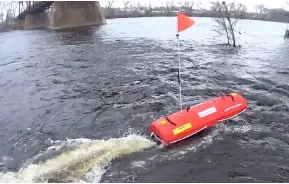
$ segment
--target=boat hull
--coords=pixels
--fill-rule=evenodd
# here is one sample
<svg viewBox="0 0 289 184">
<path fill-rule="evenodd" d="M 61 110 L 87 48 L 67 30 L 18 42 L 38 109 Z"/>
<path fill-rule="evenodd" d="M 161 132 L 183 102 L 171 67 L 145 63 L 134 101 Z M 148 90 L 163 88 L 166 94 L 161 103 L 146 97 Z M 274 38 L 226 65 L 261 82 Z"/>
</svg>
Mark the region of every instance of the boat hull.
<svg viewBox="0 0 289 184">
<path fill-rule="evenodd" d="M 202 103 L 196 105 L 182 110 L 169 115 L 165 117 L 162 117 L 152 122 L 149 126 L 149 133 L 153 136 L 160 142 L 164 144 L 171 144 L 180 141 L 189 137 L 205 129 L 213 126 L 219 122 L 228 119 L 232 118 L 243 112 L 247 109 L 247 103 L 245 99 L 242 95 L 235 93 L 231 93 L 227 95 L 206 100 Z"/>
</svg>

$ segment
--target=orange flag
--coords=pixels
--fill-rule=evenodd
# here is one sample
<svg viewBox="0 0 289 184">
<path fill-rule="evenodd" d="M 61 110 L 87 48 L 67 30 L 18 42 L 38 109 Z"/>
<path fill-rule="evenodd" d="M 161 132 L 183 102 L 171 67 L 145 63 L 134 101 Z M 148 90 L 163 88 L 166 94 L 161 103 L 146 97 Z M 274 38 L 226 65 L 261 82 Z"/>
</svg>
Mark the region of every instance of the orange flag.
<svg viewBox="0 0 289 184">
<path fill-rule="evenodd" d="M 184 31 L 185 30 L 194 24 L 195 24 L 195 21 L 191 19 L 187 16 L 181 13 L 177 13 L 177 26 L 178 32 Z"/>
</svg>

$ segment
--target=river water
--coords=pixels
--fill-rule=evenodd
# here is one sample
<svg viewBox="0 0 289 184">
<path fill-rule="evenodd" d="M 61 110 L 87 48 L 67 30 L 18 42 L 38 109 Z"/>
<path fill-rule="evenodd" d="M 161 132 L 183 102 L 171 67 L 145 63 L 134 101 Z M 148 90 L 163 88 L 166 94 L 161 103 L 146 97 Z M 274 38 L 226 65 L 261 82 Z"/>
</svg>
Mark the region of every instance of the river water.
<svg viewBox="0 0 289 184">
<path fill-rule="evenodd" d="M 223 44 L 226 38 L 214 32 L 215 24 L 211 18 L 195 18 L 197 24 L 181 34 L 182 84 L 184 106 L 194 105 L 206 99 L 234 91 L 241 93 L 248 101 L 249 109 L 238 117 L 221 123 L 193 137 L 168 148 L 164 148 L 156 145 L 145 136 L 150 121 L 179 110 L 178 95 L 177 70 L 178 64 L 175 32 L 176 18 L 133 18 L 108 20 L 108 24 L 100 27 L 87 27 L 54 32 L 47 30 L 16 31 L 0 34 L 0 121 L 1 125 L 0 138 L 0 150 L 1 182 L 148 182 L 288 182 L 289 172 L 289 100 L 289 73 L 288 56 L 289 44 L 283 37 L 287 25 L 279 23 L 242 20 L 239 25 L 238 43 L 243 47 L 232 49 Z"/>
</svg>

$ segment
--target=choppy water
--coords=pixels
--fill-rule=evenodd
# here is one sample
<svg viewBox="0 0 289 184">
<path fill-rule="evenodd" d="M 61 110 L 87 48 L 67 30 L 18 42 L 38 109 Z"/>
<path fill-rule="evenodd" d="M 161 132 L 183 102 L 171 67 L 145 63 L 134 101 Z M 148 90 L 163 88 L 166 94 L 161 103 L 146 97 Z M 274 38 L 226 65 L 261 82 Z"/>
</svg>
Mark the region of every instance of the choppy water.
<svg viewBox="0 0 289 184">
<path fill-rule="evenodd" d="M 192 28 L 181 34 L 182 54 L 182 81 L 184 105 L 193 105 L 210 97 L 214 97 L 233 90 L 242 94 L 248 99 L 249 109 L 245 113 L 185 141 L 168 148 L 158 147 L 144 136 L 151 121 L 161 116 L 178 110 L 177 60 L 174 18 L 141 18 L 137 19 L 121 19 L 109 20 L 107 25 L 97 28 L 81 28 L 57 32 L 45 30 L 19 31 L 0 34 L 0 146 L 1 182 L 61 181 L 106 182 L 256 182 L 288 182 L 289 172 L 289 116 L 289 76 L 288 54 L 289 44 L 283 37 L 286 25 L 278 23 L 251 21 L 244 20 L 240 22 L 242 35 L 238 35 L 241 48 L 232 49 L 222 44 L 225 40 L 214 32 L 214 22 L 208 18 L 196 18 L 197 24 Z"/>
</svg>

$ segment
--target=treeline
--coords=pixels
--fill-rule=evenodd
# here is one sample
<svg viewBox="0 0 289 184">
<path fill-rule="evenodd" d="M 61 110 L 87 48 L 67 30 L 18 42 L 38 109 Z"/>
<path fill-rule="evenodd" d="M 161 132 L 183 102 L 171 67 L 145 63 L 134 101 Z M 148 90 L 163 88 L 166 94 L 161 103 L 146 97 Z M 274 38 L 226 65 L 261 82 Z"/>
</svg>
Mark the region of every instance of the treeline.
<svg viewBox="0 0 289 184">
<path fill-rule="evenodd" d="M 17 2 L 13 1 L 0 1 L 0 32 L 8 31 L 12 29 L 13 29 L 13 27 L 14 19 L 17 14 L 17 10 L 18 6 L 17 7 Z"/>
<path fill-rule="evenodd" d="M 105 5 L 101 5 L 104 7 L 105 11 L 106 18 L 117 18 L 140 17 L 166 16 L 175 16 L 176 11 L 181 11 L 189 16 L 202 17 L 214 17 L 214 18 L 218 17 L 218 13 L 214 9 L 214 4 L 221 1 L 211 2 L 211 9 L 204 9 L 200 8 L 202 3 L 191 0 L 186 0 L 176 3 L 172 1 L 165 2 L 161 6 L 153 7 L 151 3 L 145 4 L 141 4 L 140 2 L 125 0 L 121 2 L 123 3 L 122 8 L 114 7 L 116 1 L 108 1 Z M 289 22 L 289 13 L 284 9 L 267 9 L 264 5 L 260 4 L 255 6 L 256 12 L 247 12 L 247 6 L 242 3 L 242 6 L 246 7 L 246 10 L 241 18 L 244 19 L 260 20 L 269 21 L 285 22 Z"/>
</svg>

